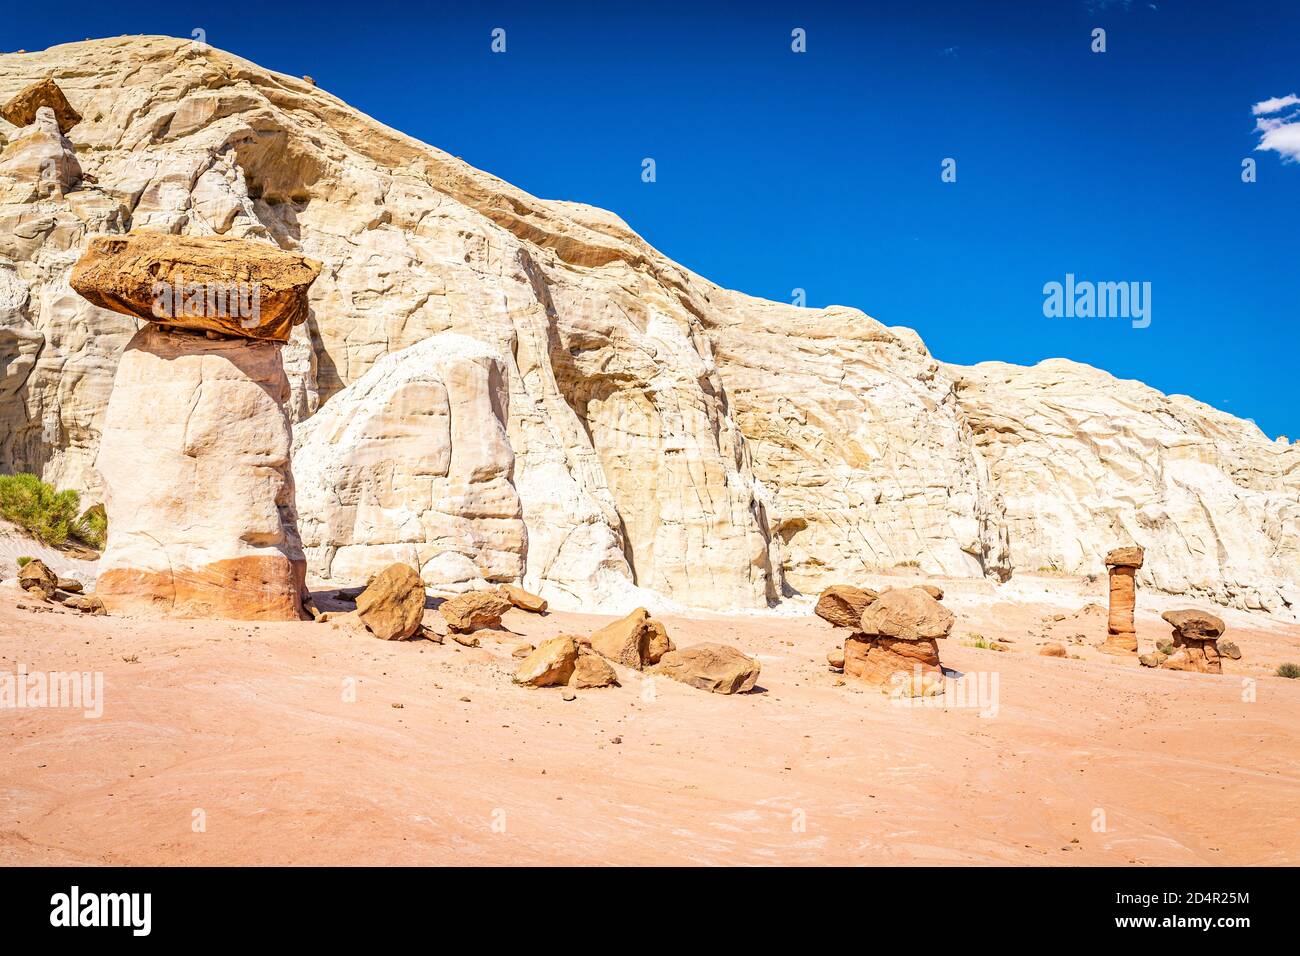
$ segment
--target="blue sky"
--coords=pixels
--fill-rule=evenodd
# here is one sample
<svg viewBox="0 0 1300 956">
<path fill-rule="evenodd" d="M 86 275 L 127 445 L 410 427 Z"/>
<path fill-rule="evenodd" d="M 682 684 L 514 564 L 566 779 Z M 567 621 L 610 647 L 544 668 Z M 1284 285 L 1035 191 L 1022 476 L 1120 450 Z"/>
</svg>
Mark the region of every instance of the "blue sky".
<svg viewBox="0 0 1300 956">
<path fill-rule="evenodd" d="M 1258 423 L 1268 435 L 1300 436 L 1296 365 L 1300 308 L 1300 165 L 1277 151 L 1261 151 L 1252 104 L 1300 92 L 1300 4 L 1074 1 L 1020 3 L 677 3 L 370 4 L 73 2 L 52 14 L 40 5 L 13 7 L 0 26 L 0 47 L 35 49 L 70 40 L 129 33 L 184 35 L 201 26 L 212 44 L 286 73 L 312 75 L 319 85 L 372 115 L 539 196 L 586 202 L 613 210 L 661 251 L 718 283 L 786 302 L 802 287 L 809 305 L 850 304 L 887 323 L 916 327 L 938 358 L 960 364 L 993 359 L 1024 363 L 1061 355 L 1197 398 Z M 1044 318 L 1043 286 L 1069 273 L 1081 280 L 1151 282 L 1151 325 L 1138 330 L 1126 319 Z M 806 30 L 807 53 L 791 52 L 791 29 Z M 491 53 L 491 30 L 506 29 L 506 53 Z M 1092 29 L 1106 29 L 1106 53 L 1092 53 Z M 956 159 L 957 182 L 941 182 L 943 159 Z M 1257 182 L 1241 182 L 1244 158 L 1257 161 Z M 655 159 L 657 182 L 642 182 L 642 159 Z M 1296 106 L 1262 117 L 1286 125 Z"/>
</svg>

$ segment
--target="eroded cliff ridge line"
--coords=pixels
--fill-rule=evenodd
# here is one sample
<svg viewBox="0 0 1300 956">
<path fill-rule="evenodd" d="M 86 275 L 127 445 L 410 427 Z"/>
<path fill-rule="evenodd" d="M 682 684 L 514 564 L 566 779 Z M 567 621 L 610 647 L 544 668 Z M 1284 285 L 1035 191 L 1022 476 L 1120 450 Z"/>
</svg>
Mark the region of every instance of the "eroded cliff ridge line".
<svg viewBox="0 0 1300 956">
<path fill-rule="evenodd" d="M 68 273 L 92 236 L 147 232 L 256 238 L 325 263 L 310 293 L 308 316 L 284 348 L 291 419 L 303 422 L 387 357 L 444 331 L 476 338 L 501 356 L 508 397 L 506 427 L 523 524 L 523 584 L 565 608 L 633 600 L 646 588 L 688 606 L 753 607 L 903 563 L 928 573 L 995 578 L 1042 568 L 1103 575 L 1102 558 L 1116 540 L 1132 540 L 1148 549 L 1139 584 L 1280 611 L 1297 602 L 1295 569 L 1300 563 L 1300 448 L 1269 442 L 1253 425 L 1069 362 L 957 369 L 934 360 L 914 331 L 884 326 L 853 308 L 801 309 L 721 289 L 660 255 L 613 214 L 577 204 L 540 200 L 355 111 L 318 87 L 187 40 L 125 36 L 0 57 L 0 100 L 51 76 L 83 119 L 68 132 L 81 166 L 61 189 L 42 195 L 20 179 L 0 178 L 0 469 L 37 471 L 49 480 L 96 495 L 100 481 L 93 468 L 114 368 L 137 323 L 78 299 L 67 287 Z M 363 527 L 347 529 L 351 543 L 365 545 Z"/>
</svg>

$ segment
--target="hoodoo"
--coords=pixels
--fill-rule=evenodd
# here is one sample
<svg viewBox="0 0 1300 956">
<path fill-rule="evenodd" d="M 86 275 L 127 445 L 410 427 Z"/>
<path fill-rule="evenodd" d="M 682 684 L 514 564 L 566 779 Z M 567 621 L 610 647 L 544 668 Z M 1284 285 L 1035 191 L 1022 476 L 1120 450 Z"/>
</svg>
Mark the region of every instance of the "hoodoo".
<svg viewBox="0 0 1300 956">
<path fill-rule="evenodd" d="M 95 241 L 73 273 L 72 287 L 90 301 L 150 320 L 131 340 L 119 362 L 107 410 L 96 466 L 103 480 L 109 535 L 95 592 L 111 612 L 172 616 L 294 621 L 303 616 L 305 564 L 297 527 L 293 477 L 290 466 L 291 432 L 285 404 L 290 394 L 279 345 L 291 325 L 307 316 L 306 293 L 319 265 L 266 244 L 231 239 L 132 235 Z M 252 283 L 262 310 L 235 323 L 229 310 L 213 309 L 214 291 Z M 153 302 L 170 278 L 186 286 L 178 294 L 196 305 L 179 317 L 156 315 Z M 164 279 L 148 282 L 149 272 Z"/>
</svg>

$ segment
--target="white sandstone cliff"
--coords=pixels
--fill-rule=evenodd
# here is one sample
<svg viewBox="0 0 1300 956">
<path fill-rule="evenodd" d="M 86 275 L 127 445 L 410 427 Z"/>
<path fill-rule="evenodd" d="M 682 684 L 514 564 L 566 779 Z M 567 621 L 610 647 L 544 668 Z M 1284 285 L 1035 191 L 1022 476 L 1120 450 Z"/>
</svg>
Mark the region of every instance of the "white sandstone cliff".
<svg viewBox="0 0 1300 956">
<path fill-rule="evenodd" d="M 290 414 L 310 431 L 312 421 L 387 357 L 447 331 L 475 338 L 500 355 L 509 399 L 505 424 L 524 530 L 491 559 L 486 581 L 522 564 L 524 585 L 566 608 L 619 603 L 639 585 L 686 605 L 759 608 L 786 595 L 906 562 L 931 573 L 993 577 L 1052 565 L 1085 571 L 1125 533 L 1172 562 L 1168 571 L 1149 561 L 1150 584 L 1281 610 L 1294 592 L 1297 561 L 1295 449 L 1276 448 L 1254 429 L 1218 422 L 1198 480 L 1105 455 L 1061 480 L 1086 483 L 1058 506 L 1043 506 L 1051 466 L 1092 427 L 1070 435 L 1068 418 L 1046 427 L 1031 402 L 984 398 L 983 376 L 936 362 L 914 331 L 886 327 L 852 308 L 800 309 L 723 290 L 659 254 L 612 213 L 571 203 L 540 200 L 367 117 L 309 83 L 182 39 L 123 37 L 0 56 L 0 99 L 50 74 L 84 118 L 69 134 L 84 176 L 62 194 L 36 195 L 31 183 L 0 177 L 0 470 L 34 470 L 58 484 L 97 494 L 94 460 L 115 363 L 136 324 L 83 302 L 67 288 L 67 272 L 92 234 L 137 230 L 264 237 L 326 264 L 310 293 L 312 313 L 283 351 L 291 385 Z M 349 486 L 343 460 L 307 463 L 300 449 L 298 466 L 332 474 L 323 489 L 300 487 L 304 529 L 337 528 L 336 554 L 383 554 L 392 523 L 332 516 L 328 490 Z M 1155 399 L 1128 410 L 1146 455 L 1168 460 L 1184 454 L 1189 438 Z M 1126 496 L 1136 501 L 1166 501 L 1182 519 L 1154 525 L 1107 514 L 1088 522 L 1092 500 Z M 1075 390 L 1093 370 L 1062 362 L 1030 391 Z M 1037 383 L 1042 367 L 1006 371 Z M 415 515 L 455 514 L 408 502 Z M 1189 520 L 1199 509 L 1214 535 Z"/>
</svg>

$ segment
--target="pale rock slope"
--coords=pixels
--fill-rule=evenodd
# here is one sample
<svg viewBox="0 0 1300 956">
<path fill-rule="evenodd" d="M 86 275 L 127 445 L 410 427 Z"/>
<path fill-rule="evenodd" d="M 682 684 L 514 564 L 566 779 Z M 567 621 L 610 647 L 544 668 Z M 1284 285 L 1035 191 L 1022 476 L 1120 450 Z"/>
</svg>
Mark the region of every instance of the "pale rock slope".
<svg viewBox="0 0 1300 956">
<path fill-rule="evenodd" d="M 528 547 L 519 497 L 513 484 L 514 456 L 507 436 L 508 394 L 504 360 L 481 342 L 455 333 L 441 333 L 383 358 L 295 430 L 293 469 L 299 488 L 300 527 L 310 574 L 322 581 L 347 585 L 399 560 L 418 569 L 424 579 L 447 592 L 520 580 Z"/>
<path fill-rule="evenodd" d="M 1119 380 L 1102 371 L 1063 360 L 1049 360 L 1028 368 L 993 362 L 950 369 L 956 380 L 958 402 L 1001 499 L 1016 568 L 1096 573 L 1111 542 L 1137 541 L 1147 550 L 1137 583 L 1246 608 L 1280 610 L 1300 605 L 1296 582 L 1300 552 L 1300 448 L 1282 439 L 1271 443 L 1256 426 L 1183 395 L 1167 396 L 1139 382 Z"/>
<path fill-rule="evenodd" d="M 36 196 L 28 182 L 0 179 L 0 470 L 28 469 L 95 497 L 100 482 L 92 466 L 116 359 L 136 326 L 129 319 L 92 307 L 67 289 L 67 273 L 91 234 L 136 230 L 262 237 L 326 264 L 310 293 L 312 313 L 285 349 L 292 418 L 301 426 L 357 384 L 386 357 L 447 331 L 477 339 L 500 356 L 507 400 L 501 400 L 524 533 L 494 539 L 507 551 L 474 568 L 488 581 L 522 565 L 522 583 L 564 608 L 620 605 L 628 595 L 656 594 L 681 605 L 754 608 L 872 570 L 908 563 L 928 573 L 994 578 L 1042 565 L 1022 540 L 1081 535 L 1089 555 L 1119 544 L 1113 522 L 1066 526 L 1055 508 L 1008 521 L 1004 496 L 1019 486 L 994 464 L 952 370 L 933 359 L 914 331 L 884 326 L 855 309 L 798 309 L 721 289 L 664 257 L 611 213 L 572 203 L 540 200 L 359 113 L 317 87 L 187 40 L 125 36 L 0 57 L 0 98 L 51 75 L 85 119 L 68 134 L 84 176 L 60 193 Z M 1278 511 L 1270 521 L 1198 486 L 1187 494 L 1211 512 L 1235 576 L 1263 594 L 1280 595 L 1298 563 L 1294 524 Z M 347 489 L 350 449 L 325 441 L 341 458 L 308 464 L 300 448 L 294 467 L 332 475 L 324 490 L 298 484 L 304 529 L 335 528 L 318 545 L 359 557 L 346 575 L 360 574 L 387 552 L 394 523 L 330 516 L 331 493 Z M 1230 464 L 1264 455 L 1265 438 L 1244 425 L 1223 435 L 1222 485 L 1248 490 L 1252 479 Z M 421 501 L 402 504 L 439 535 L 458 514 Z M 1103 463 L 1109 481 L 1152 480 L 1144 471 Z M 1055 436 L 1026 426 L 1022 438 L 1051 456 Z M 1293 472 L 1280 465 L 1275 494 L 1297 500 Z M 470 570 L 464 566 L 431 585 L 461 586 Z M 1216 597 L 1245 602 L 1244 592 L 1219 590 Z"/>
</svg>

